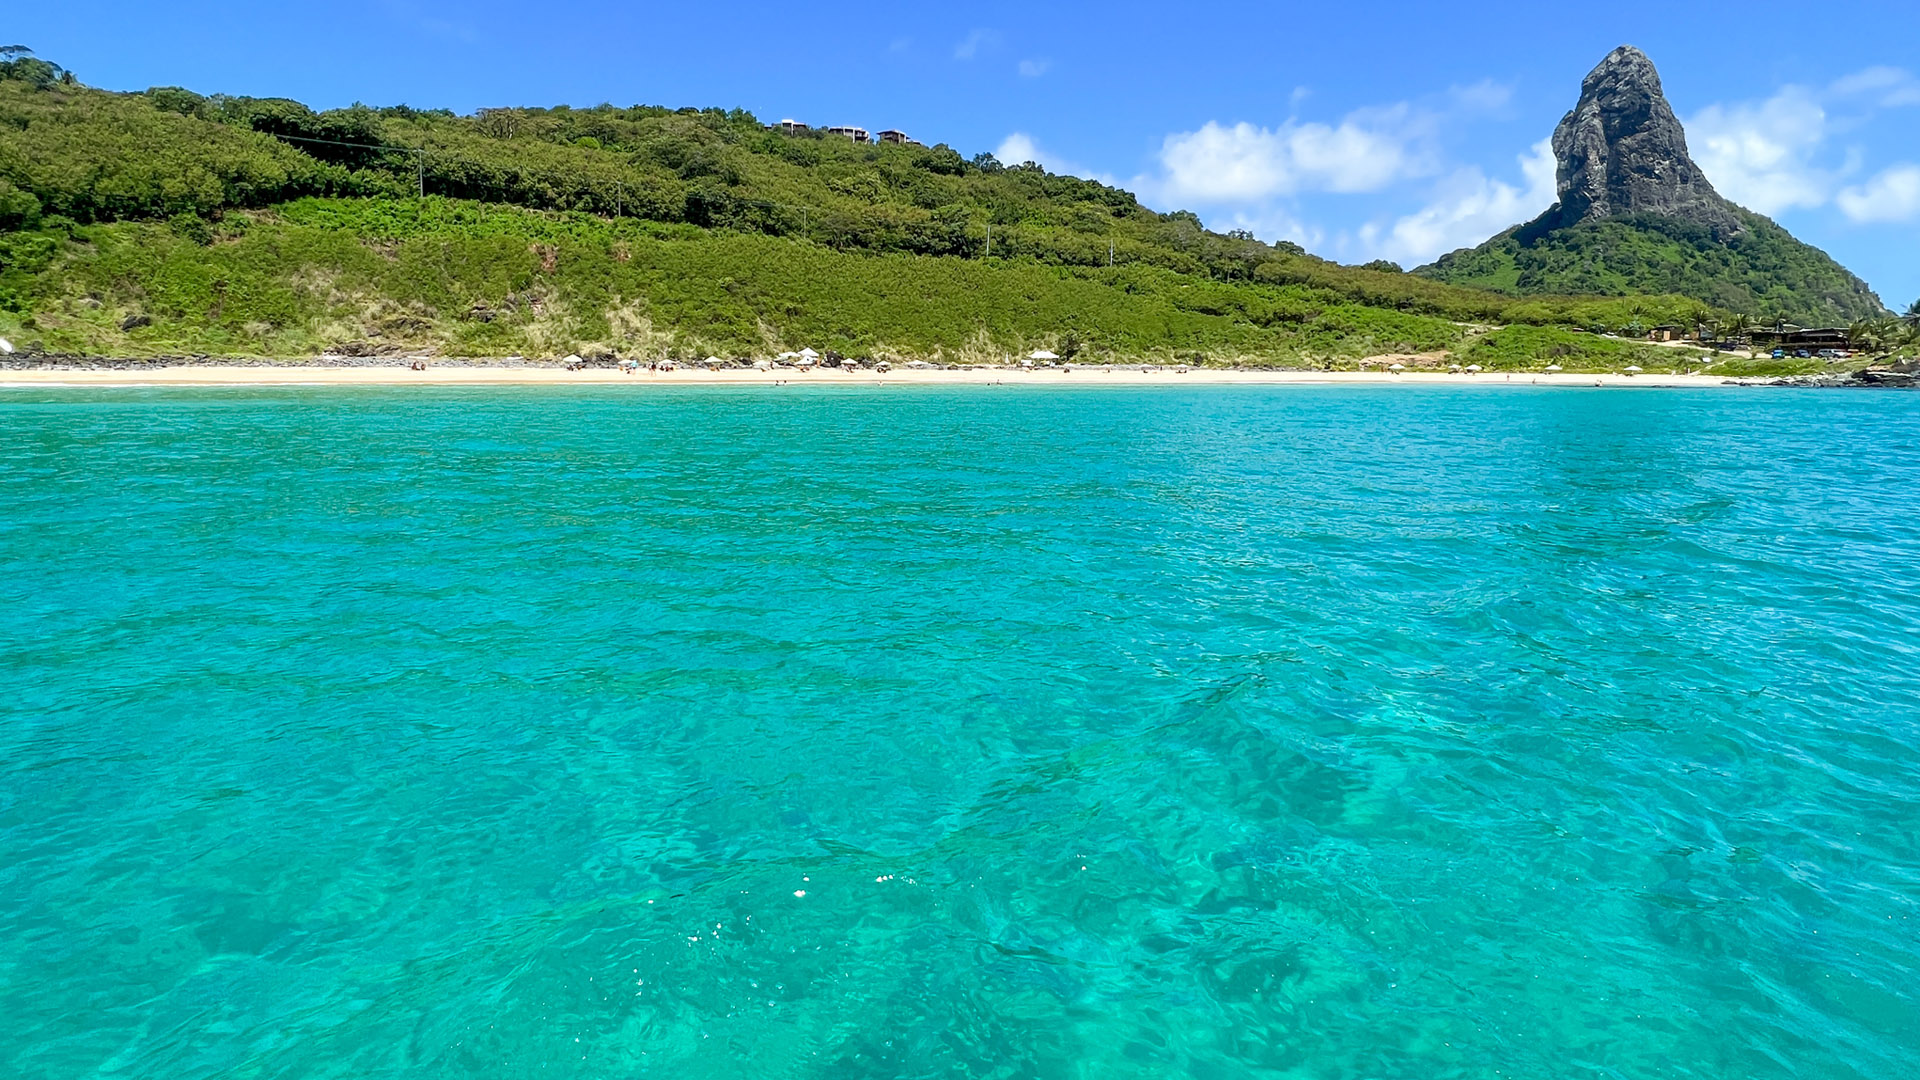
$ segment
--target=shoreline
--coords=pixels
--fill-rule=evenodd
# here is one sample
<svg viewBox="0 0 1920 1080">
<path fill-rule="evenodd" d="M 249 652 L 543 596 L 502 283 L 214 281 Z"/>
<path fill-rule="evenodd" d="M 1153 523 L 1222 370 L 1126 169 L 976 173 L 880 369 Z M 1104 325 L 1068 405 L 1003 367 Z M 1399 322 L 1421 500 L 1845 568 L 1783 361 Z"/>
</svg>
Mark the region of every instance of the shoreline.
<svg viewBox="0 0 1920 1080">
<path fill-rule="evenodd" d="M 1174 370 L 1092 366 L 1061 369 L 952 368 L 876 370 L 723 368 L 625 372 L 608 366 L 569 370 L 559 366 L 448 364 L 414 370 L 402 365 L 194 364 L 99 367 L 57 365 L 0 369 L 0 387 L 309 386 L 621 386 L 625 387 L 822 385 L 829 386 L 1000 385 L 1014 386 L 1389 385 L 1417 386 L 1704 387 L 1763 385 L 1764 381 L 1713 375 L 1662 374 L 1408 371 L 1403 373 L 1209 369 Z"/>
</svg>

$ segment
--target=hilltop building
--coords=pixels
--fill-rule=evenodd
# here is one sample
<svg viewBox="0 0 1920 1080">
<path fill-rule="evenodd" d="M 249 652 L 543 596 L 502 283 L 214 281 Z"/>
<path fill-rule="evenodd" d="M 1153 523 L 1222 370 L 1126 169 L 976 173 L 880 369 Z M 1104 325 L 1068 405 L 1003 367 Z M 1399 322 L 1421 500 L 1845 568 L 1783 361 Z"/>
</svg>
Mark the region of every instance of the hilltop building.
<svg viewBox="0 0 1920 1080">
<path fill-rule="evenodd" d="M 883 143 L 916 146 L 922 146 L 921 142 L 910 137 L 904 132 L 896 129 L 889 129 L 879 132 L 876 141 Z"/>
<path fill-rule="evenodd" d="M 854 126 L 835 126 L 825 129 L 831 134 L 847 137 L 856 143 L 865 143 L 869 141 L 869 135 L 866 129 Z"/>
<path fill-rule="evenodd" d="M 782 132 L 788 134 L 795 134 L 809 131 L 809 125 L 790 119 L 784 119 L 774 126 Z"/>
</svg>

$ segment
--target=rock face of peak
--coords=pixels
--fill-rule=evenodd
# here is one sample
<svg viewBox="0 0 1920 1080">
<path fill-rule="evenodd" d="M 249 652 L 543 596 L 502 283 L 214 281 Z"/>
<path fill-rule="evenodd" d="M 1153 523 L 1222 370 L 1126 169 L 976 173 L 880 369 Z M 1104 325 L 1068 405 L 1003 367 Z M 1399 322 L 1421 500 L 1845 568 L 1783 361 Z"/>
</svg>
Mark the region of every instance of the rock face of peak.
<svg viewBox="0 0 1920 1080">
<path fill-rule="evenodd" d="M 1708 226 L 1721 240 L 1737 236 L 1744 228 L 1733 206 L 1716 192 L 1689 154 L 1684 129 L 1665 98 L 1657 70 L 1647 55 L 1629 45 L 1614 50 L 1584 79 L 1578 104 L 1560 121 L 1551 141 L 1558 163 L 1558 207 L 1547 215 L 1552 228 L 1637 214 L 1652 214 Z"/>
<path fill-rule="evenodd" d="M 1684 130 L 1665 98 L 1654 63 L 1640 50 L 1622 45 L 1584 78 L 1578 103 L 1560 122 L 1551 139 L 1558 163 L 1558 201 L 1537 219 L 1507 230 L 1477 247 L 1450 253 L 1414 272 L 1443 281 L 1513 294 L 1679 294 L 1753 317 L 1829 325 L 1882 314 L 1885 308 L 1870 288 L 1824 253 L 1797 240 L 1776 223 L 1738 207 L 1719 195 L 1689 155 Z"/>
</svg>

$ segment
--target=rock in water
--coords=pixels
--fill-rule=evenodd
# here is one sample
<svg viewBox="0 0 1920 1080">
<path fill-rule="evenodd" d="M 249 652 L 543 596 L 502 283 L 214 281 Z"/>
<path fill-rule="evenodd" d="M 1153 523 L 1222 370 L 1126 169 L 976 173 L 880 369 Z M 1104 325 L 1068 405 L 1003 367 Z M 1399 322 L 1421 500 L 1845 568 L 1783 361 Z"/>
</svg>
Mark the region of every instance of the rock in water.
<svg viewBox="0 0 1920 1080">
<path fill-rule="evenodd" d="M 1684 129 L 1664 96 L 1659 76 L 1651 60 L 1637 48 L 1621 45 L 1585 77 L 1577 106 L 1560 121 L 1551 141 L 1558 163 L 1559 213 L 1550 227 L 1565 227 L 1585 221 L 1648 213 L 1710 226 L 1718 239 L 1730 239 L 1744 230 L 1732 205 L 1718 194 L 1689 155 Z"/>
</svg>

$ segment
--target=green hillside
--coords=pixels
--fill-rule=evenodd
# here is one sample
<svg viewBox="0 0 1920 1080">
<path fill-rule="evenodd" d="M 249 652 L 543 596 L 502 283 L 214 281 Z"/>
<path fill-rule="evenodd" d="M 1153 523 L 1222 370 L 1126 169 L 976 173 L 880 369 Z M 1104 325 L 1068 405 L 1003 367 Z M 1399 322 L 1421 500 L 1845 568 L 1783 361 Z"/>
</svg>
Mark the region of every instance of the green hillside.
<svg viewBox="0 0 1920 1080">
<path fill-rule="evenodd" d="M 1696 305 L 1680 297 L 1516 299 L 1379 268 L 1344 267 L 1242 234 L 1209 233 L 1190 212 L 1156 213 L 1120 189 L 943 147 L 859 144 L 820 132 L 780 134 L 742 111 L 646 108 L 491 109 L 469 116 L 401 107 L 314 112 L 292 101 L 204 96 L 171 87 L 129 94 L 87 89 L 48 64 L 22 74 L 0 62 L 0 332 L 33 351 L 96 355 L 308 355 L 323 350 L 436 349 L 449 354 L 756 355 L 806 345 L 848 352 L 985 359 L 1041 345 L 1102 357 L 1290 364 L 1452 348 L 1477 323 L 1612 325 L 1679 320 Z"/>
<path fill-rule="evenodd" d="M 1442 282 L 1516 295 L 1565 292 L 1617 296 L 1651 293 L 1681 294 L 1768 324 L 1781 320 L 1807 325 L 1836 326 L 1884 315 L 1882 304 L 1866 284 L 1819 250 L 1798 241 L 1768 218 L 1734 207 L 1745 232 L 1723 244 L 1706 225 L 1646 214 L 1549 229 L 1536 224 L 1512 228 L 1478 247 L 1451 253 L 1414 273 Z"/>
</svg>

